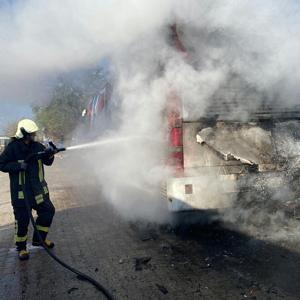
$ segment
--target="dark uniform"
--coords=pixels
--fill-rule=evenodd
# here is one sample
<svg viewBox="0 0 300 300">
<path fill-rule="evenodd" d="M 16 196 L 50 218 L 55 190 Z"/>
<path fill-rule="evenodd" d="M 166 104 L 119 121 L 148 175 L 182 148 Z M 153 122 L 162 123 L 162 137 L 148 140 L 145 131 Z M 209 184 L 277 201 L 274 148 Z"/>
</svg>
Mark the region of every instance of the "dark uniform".
<svg viewBox="0 0 300 300">
<path fill-rule="evenodd" d="M 6 148 L 0 156 L 0 170 L 9 173 L 10 181 L 11 199 L 15 217 L 15 240 L 18 251 L 26 249 L 27 236 L 29 221 L 29 216 L 25 205 L 24 198 L 26 195 L 31 207 L 37 211 L 36 225 L 41 237 L 45 240 L 55 212 L 55 209 L 49 197 L 49 191 L 44 176 L 44 164 L 48 166 L 53 165 L 54 157 L 45 156 L 41 158 L 36 158 L 29 161 L 26 171 L 21 170 L 21 163 L 31 154 L 46 150 L 45 148 L 41 143 L 33 142 L 27 145 L 22 139 L 14 139 Z M 39 242 L 36 232 L 33 237 L 33 242 Z M 22 189 L 22 179 L 25 181 L 25 195 Z"/>
</svg>

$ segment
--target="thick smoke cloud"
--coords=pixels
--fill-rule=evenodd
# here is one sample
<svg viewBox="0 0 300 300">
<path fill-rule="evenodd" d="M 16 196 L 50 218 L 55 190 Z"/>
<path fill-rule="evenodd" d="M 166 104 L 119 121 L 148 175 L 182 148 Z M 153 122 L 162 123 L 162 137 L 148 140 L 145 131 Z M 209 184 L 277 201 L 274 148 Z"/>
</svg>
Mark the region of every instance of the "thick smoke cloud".
<svg viewBox="0 0 300 300">
<path fill-rule="evenodd" d="M 181 0 L 89 0 L 85 1 L 73 0 L 28 0 L 11 2 L 1 7 L 0 16 L 0 99 L 17 99 L 24 102 L 36 99 L 47 92 L 52 79 L 60 74 L 95 65 L 104 56 L 109 55 L 114 64 L 117 81 L 113 100 L 121 113 L 117 131 L 107 134 L 109 138 L 138 137 L 115 148 L 102 148 L 88 155 L 90 166 L 94 168 L 106 196 L 127 216 L 136 216 L 164 218 L 160 203 L 150 200 L 158 198 L 159 186 L 167 172 L 162 168 L 164 131 L 166 126 L 162 117 L 168 93 L 175 89 L 182 98 L 185 106 L 185 118 L 200 118 L 218 93 L 225 95 L 223 87 L 232 86 L 233 78 L 237 78 L 230 95 L 238 100 L 237 107 L 247 111 L 255 110 L 263 101 L 273 105 L 291 105 L 298 104 L 300 72 L 300 43 L 299 4 L 291 0 L 241 1 Z M 190 54 L 188 58 L 174 49 L 168 42 L 168 26 L 174 23 L 180 24 L 178 33 Z M 238 117 L 247 118 L 239 112 Z"/>
<path fill-rule="evenodd" d="M 299 97 L 297 87 L 300 75 L 297 67 L 299 63 L 299 4 L 292 0 L 260 1 L 197 1 L 193 0 L 183 1 L 133 1 L 107 0 L 99 1 L 59 0 L 47 1 L 28 0 L 26 1 L 10 1 L 2 5 L 0 13 L 0 95 L 8 96 L 19 89 L 32 96 L 34 88 L 34 81 L 39 89 L 44 86 L 46 82 L 40 82 L 41 77 L 47 78 L 51 75 L 97 63 L 103 55 L 123 52 L 130 46 L 136 44 L 134 52 L 151 51 L 159 57 L 167 49 L 163 46 L 155 50 L 156 32 L 163 39 L 163 26 L 176 21 L 186 25 L 194 30 L 185 31 L 183 38 L 187 45 L 194 50 L 193 60 L 198 66 L 199 75 L 193 81 L 197 87 L 188 86 L 205 99 L 220 84 L 220 80 L 224 81 L 230 72 L 241 74 L 246 81 L 260 90 L 267 91 L 270 97 L 283 98 L 295 103 Z M 190 71 L 171 67 L 171 72 L 181 73 Z M 179 85 L 182 78 L 170 77 Z M 203 86 L 209 86 L 209 91 L 205 91 Z M 144 38 L 143 44 L 138 43 Z"/>
<path fill-rule="evenodd" d="M 142 36 L 161 27 L 165 21 L 169 11 L 171 1 L 132 1 L 106 0 L 100 1 L 92 0 L 88 1 L 70 0 L 59 1 L 34 0 L 16 1 L 1 8 L 0 15 L 0 92 L 2 97 L 13 95 L 16 90 L 21 89 L 24 93 L 28 88 L 33 89 L 36 81 L 36 87 L 39 91 L 41 87 L 39 81 L 41 77 L 47 78 L 53 74 L 73 70 L 80 67 L 97 63 L 103 55 L 120 49 L 138 40 Z"/>
</svg>

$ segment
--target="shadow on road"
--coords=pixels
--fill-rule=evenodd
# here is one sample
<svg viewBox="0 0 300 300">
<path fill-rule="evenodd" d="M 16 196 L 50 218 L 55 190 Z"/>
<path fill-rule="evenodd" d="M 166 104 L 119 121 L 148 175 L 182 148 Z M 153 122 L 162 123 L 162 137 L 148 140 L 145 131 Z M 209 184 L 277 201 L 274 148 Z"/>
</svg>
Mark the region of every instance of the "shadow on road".
<svg viewBox="0 0 300 300">
<path fill-rule="evenodd" d="M 206 299 L 225 299 L 232 295 L 236 296 L 244 291 L 254 299 L 278 299 L 287 295 L 292 299 L 300 298 L 300 254 L 287 248 L 251 237 L 216 223 L 207 226 L 195 224 L 186 230 L 175 232 L 167 226 L 152 226 L 136 223 L 132 224 L 121 219 L 110 206 L 103 202 L 97 203 L 98 195 L 89 191 L 89 196 L 95 200 L 84 206 L 60 211 L 57 212 L 50 236 L 57 244 L 55 251 L 60 257 L 97 279 L 110 288 L 121 299 L 161 299 L 162 292 L 167 293 L 164 299 L 186 299 L 205 295 L 204 285 L 211 286 L 210 294 L 206 294 Z M 12 264 L 11 275 L 19 277 L 20 291 L 30 299 L 42 299 L 83 298 L 91 299 L 99 294 L 85 283 L 79 282 L 49 259 L 43 251 L 34 252 L 25 273 L 23 267 Z M 149 267 L 138 271 L 134 269 L 134 259 L 150 257 Z M 235 294 L 225 294 L 225 288 L 236 288 Z M 6 233 L 13 229 L 9 226 L 0 230 Z M 15 286 L 7 286 L 6 295 Z"/>
<path fill-rule="evenodd" d="M 206 217 L 212 221 L 210 225 L 205 225 L 201 222 L 197 224 L 194 220 L 192 225 L 177 226 L 174 233 L 180 241 L 179 253 L 183 253 L 192 259 L 199 255 L 206 263 L 200 267 L 210 269 L 212 268 L 228 276 L 232 275 L 238 279 L 236 282 L 237 286 L 242 284 L 254 289 L 265 289 L 265 291 L 270 297 L 278 295 L 280 290 L 289 295 L 299 300 L 300 294 L 300 253 L 278 244 L 262 240 L 242 233 L 234 229 L 232 224 L 224 224 L 217 222 L 214 214 Z M 177 255 L 175 248 L 174 255 Z"/>
</svg>

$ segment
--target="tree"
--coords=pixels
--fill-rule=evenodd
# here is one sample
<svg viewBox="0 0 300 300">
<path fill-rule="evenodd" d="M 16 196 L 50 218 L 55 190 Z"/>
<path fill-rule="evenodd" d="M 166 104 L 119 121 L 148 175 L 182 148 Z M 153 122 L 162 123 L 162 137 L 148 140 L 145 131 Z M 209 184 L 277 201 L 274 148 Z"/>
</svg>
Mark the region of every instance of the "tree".
<svg viewBox="0 0 300 300">
<path fill-rule="evenodd" d="M 45 131 L 47 135 L 56 140 L 63 140 L 69 137 L 75 129 L 81 116 L 81 113 L 84 107 L 83 103 L 81 99 L 81 93 L 73 88 L 69 85 L 65 83 L 61 83 L 55 88 L 52 99 L 48 105 L 44 106 L 33 107 L 33 111 L 35 115 L 36 120 L 41 129 Z"/>
<path fill-rule="evenodd" d="M 13 121 L 9 123 L 8 124 L 5 129 L 5 135 L 8 137 L 13 137 L 15 134 L 17 129 L 18 121 Z"/>
<path fill-rule="evenodd" d="M 82 112 L 89 100 L 105 87 L 108 79 L 108 71 L 101 67 L 98 68 L 80 72 L 76 75 L 72 74 L 70 78 L 66 77 L 60 78 L 60 82 L 54 90 L 51 100 L 48 105 L 32 107 L 35 115 L 35 119 L 39 126 L 44 131 L 45 135 L 56 140 L 64 140 L 69 138 L 79 123 L 79 122 L 82 117 Z"/>
</svg>

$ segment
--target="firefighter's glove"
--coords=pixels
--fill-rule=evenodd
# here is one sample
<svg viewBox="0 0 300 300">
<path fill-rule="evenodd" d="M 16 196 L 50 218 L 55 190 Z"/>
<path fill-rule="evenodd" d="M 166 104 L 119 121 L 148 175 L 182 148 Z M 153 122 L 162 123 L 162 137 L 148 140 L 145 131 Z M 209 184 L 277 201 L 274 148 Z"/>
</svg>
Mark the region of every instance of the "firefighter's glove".
<svg viewBox="0 0 300 300">
<path fill-rule="evenodd" d="M 57 150 L 57 148 L 55 144 L 51 141 L 49 143 L 49 147 L 53 148 L 51 149 Z M 56 151 L 56 153 L 57 153 L 57 152 Z"/>
<path fill-rule="evenodd" d="M 46 156 L 51 157 L 57 153 L 57 150 L 52 147 L 49 147 L 45 149 L 45 152 Z"/>
<path fill-rule="evenodd" d="M 21 162 L 20 164 L 20 168 L 23 172 L 24 171 L 27 169 L 28 164 L 24 162 Z"/>
</svg>

